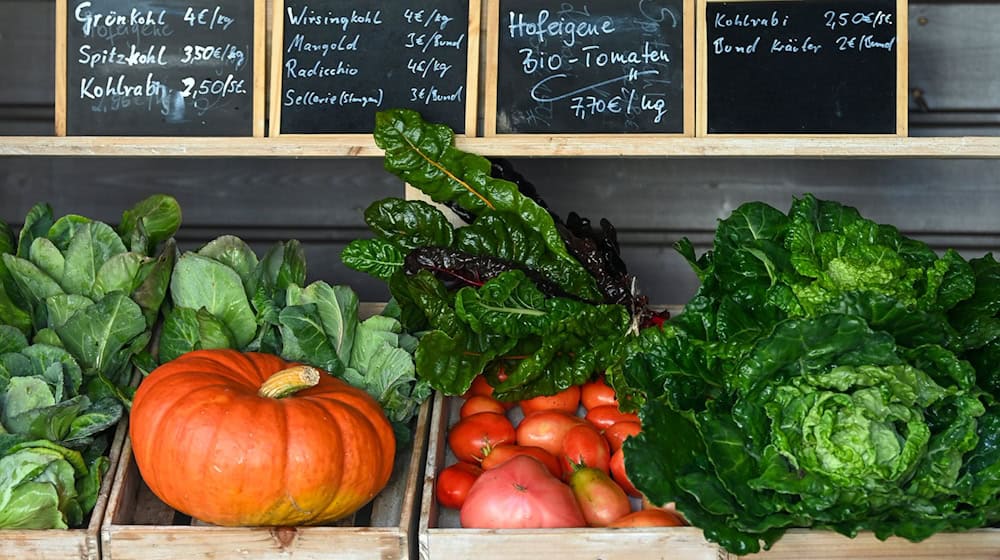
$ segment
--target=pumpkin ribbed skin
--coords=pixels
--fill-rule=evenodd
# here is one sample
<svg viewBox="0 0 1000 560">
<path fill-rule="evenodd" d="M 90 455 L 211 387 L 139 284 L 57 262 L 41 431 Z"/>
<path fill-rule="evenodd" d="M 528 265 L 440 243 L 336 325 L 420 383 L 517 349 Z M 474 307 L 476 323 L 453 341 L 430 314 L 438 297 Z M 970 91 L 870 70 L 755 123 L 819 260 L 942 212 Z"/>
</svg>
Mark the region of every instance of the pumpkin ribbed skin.
<svg viewBox="0 0 1000 560">
<path fill-rule="evenodd" d="M 140 385 L 131 408 L 130 433 L 135 461 L 146 484 L 162 501 L 179 511 L 206 522 L 227 526 L 313 525 L 327 523 L 355 512 L 385 487 L 391 474 L 395 452 L 394 432 L 378 403 L 363 391 L 321 372 L 319 384 L 278 400 L 259 396 L 257 390 L 270 375 L 294 365 L 274 355 L 226 350 L 198 350 L 157 367 Z"/>
</svg>

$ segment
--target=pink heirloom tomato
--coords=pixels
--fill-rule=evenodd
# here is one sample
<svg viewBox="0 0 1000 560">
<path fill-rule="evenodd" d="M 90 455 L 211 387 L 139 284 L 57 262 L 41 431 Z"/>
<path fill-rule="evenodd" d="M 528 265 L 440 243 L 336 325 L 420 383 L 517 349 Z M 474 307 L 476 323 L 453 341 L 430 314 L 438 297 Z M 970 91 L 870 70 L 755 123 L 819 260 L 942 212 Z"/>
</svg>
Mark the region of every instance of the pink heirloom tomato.
<svg viewBox="0 0 1000 560">
<path fill-rule="evenodd" d="M 490 529 L 519 528 L 586 527 L 587 523 L 570 487 L 552 475 L 540 461 L 525 455 L 517 455 L 495 468 L 483 472 L 470 489 L 460 512 L 461 526 L 467 528 L 486 528 Z"/>
</svg>

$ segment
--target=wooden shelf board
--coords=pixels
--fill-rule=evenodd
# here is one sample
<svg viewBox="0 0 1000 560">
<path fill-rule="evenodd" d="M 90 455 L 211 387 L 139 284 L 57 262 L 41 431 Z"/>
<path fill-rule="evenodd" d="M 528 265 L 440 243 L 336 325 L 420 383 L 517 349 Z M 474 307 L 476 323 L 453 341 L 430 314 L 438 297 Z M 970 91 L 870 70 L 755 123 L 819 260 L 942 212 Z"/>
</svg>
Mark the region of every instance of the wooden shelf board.
<svg viewBox="0 0 1000 560">
<path fill-rule="evenodd" d="M 486 156 L 529 157 L 748 157 L 835 158 L 948 158 L 979 159 L 1000 158 L 1000 137 L 813 137 L 805 138 L 749 137 L 665 138 L 609 136 L 523 136 L 459 138 L 455 141 L 459 148 Z M 0 137 L 0 156 L 95 157 L 257 157 L 302 158 L 381 157 L 383 153 L 367 135 L 320 137 L 236 138 L 94 137 L 42 137 L 16 136 Z"/>
</svg>

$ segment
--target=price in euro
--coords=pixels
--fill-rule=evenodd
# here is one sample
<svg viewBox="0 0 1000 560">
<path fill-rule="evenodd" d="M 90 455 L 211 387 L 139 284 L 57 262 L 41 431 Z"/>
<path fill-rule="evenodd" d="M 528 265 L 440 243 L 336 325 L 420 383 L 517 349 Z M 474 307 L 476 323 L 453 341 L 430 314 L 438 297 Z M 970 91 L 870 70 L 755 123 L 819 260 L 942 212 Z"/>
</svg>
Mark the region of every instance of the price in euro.
<svg viewBox="0 0 1000 560">
<path fill-rule="evenodd" d="M 183 55 L 180 62 L 184 64 L 193 64 L 204 61 L 220 61 L 232 64 L 237 71 L 241 69 L 246 62 L 246 55 L 244 51 L 231 43 L 224 46 L 218 45 L 185 45 L 183 48 Z"/>
<path fill-rule="evenodd" d="M 205 96 L 209 95 L 223 98 L 229 95 L 242 95 L 247 93 L 245 82 L 243 79 L 236 79 L 231 73 L 224 79 L 202 79 L 200 82 L 192 77 L 187 77 L 181 80 L 184 87 L 180 92 L 183 97 L 188 98 L 196 99 L 200 96 Z"/>
<path fill-rule="evenodd" d="M 182 19 L 192 27 L 199 26 L 206 26 L 212 30 L 219 28 L 227 30 L 234 21 L 233 18 L 222 13 L 220 5 L 213 8 L 207 8 L 197 9 L 192 7 L 188 7 Z"/>
</svg>

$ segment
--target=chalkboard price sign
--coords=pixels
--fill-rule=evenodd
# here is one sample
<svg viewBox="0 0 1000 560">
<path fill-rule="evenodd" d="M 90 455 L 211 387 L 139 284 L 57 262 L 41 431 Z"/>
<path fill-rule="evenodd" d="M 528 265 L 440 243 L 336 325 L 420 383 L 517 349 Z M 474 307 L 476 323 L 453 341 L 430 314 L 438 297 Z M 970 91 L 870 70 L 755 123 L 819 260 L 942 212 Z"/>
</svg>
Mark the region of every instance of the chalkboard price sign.
<svg viewBox="0 0 1000 560">
<path fill-rule="evenodd" d="M 485 134 L 548 134 L 647 133 L 693 136 L 693 28 L 694 0 L 490 0 Z"/>
<path fill-rule="evenodd" d="M 432 0 L 388 2 L 376 0 L 276 0 L 273 17 L 270 132 L 274 136 L 294 134 L 371 134 L 377 111 L 390 108 L 407 108 L 419 111 L 426 120 L 449 125 L 457 134 L 475 133 L 476 87 L 478 76 L 479 0 Z"/>
<path fill-rule="evenodd" d="M 699 134 L 838 135 L 860 134 L 906 135 L 906 113 L 906 0 L 701 0 L 699 7 Z"/>
<path fill-rule="evenodd" d="M 263 136 L 264 97 L 263 92 L 264 0 L 213 0 L 209 2 L 188 0 L 57 0 L 56 134 L 63 135 L 226 136 Z"/>
</svg>

